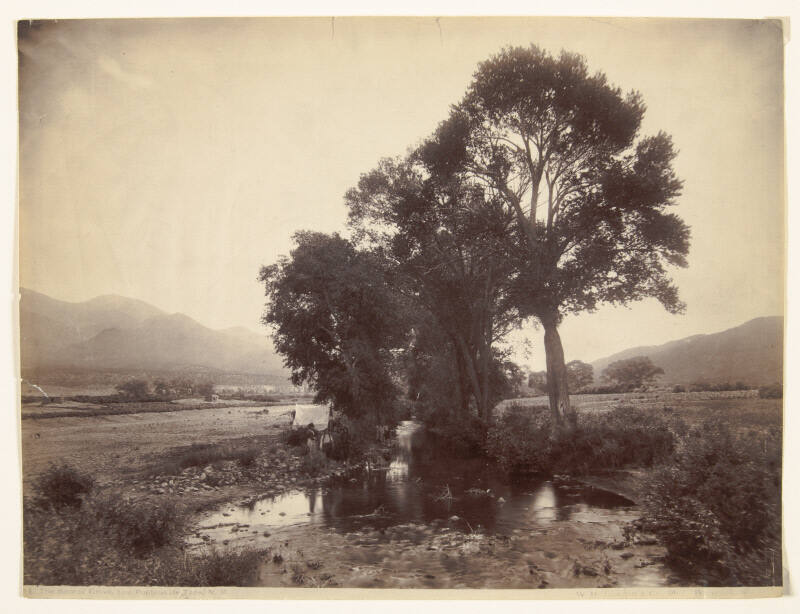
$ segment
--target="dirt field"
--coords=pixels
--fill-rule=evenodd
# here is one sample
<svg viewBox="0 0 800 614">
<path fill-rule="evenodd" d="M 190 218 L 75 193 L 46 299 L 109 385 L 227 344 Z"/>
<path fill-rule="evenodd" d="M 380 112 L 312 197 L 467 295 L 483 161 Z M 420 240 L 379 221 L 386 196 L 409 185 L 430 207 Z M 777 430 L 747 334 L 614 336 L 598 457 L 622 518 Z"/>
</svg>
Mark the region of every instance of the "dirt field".
<svg viewBox="0 0 800 614">
<path fill-rule="evenodd" d="M 26 485 L 51 463 L 64 461 L 93 476 L 101 483 L 133 476 L 143 471 L 165 451 L 171 448 L 196 443 L 215 443 L 244 438 L 256 438 L 260 441 L 277 440 L 280 432 L 289 425 L 291 405 L 266 407 L 258 406 L 219 407 L 206 409 L 104 416 L 37 419 L 21 420 L 21 437 L 24 485 Z"/>
<path fill-rule="evenodd" d="M 295 406 L 238 405 L 176 411 L 116 415 L 38 419 L 30 418 L 21 421 L 21 437 L 24 480 L 26 484 L 52 462 L 65 461 L 93 475 L 101 482 L 130 476 L 142 471 L 163 452 L 171 448 L 196 443 L 219 443 L 228 440 L 257 437 L 260 442 L 276 438 L 289 423 L 289 413 Z M 729 420 L 731 425 L 743 428 L 780 428 L 782 423 L 782 402 L 778 400 L 753 398 L 752 390 L 735 393 L 720 392 L 577 395 L 572 398 L 579 412 L 601 411 L 620 405 L 634 405 L 662 413 L 671 413 L 692 424 L 713 416 Z M 546 405 L 546 397 L 504 401 L 501 407 L 515 402 L 524 405 Z"/>
</svg>

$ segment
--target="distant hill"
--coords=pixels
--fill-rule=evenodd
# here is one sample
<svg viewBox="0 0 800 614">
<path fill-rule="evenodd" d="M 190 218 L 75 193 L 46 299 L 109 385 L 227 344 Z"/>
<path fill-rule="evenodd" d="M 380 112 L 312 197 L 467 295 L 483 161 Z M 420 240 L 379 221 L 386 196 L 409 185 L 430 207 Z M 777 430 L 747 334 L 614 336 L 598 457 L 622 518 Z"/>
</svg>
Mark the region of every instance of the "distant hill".
<svg viewBox="0 0 800 614">
<path fill-rule="evenodd" d="M 201 369 L 248 374 L 288 375 L 266 336 L 240 327 L 222 330 L 213 330 L 182 314 L 168 314 L 142 301 L 114 295 L 102 296 L 83 302 L 73 303 L 54 299 L 38 292 L 22 289 L 20 307 L 21 364 L 23 369 L 66 368 L 92 370 L 127 369 L 131 370 L 166 371 Z"/>
<path fill-rule="evenodd" d="M 783 318 L 779 316 L 755 318 L 739 326 L 718 333 L 695 335 L 661 345 L 636 347 L 593 362 L 595 382 L 598 383 L 603 370 L 612 362 L 641 355 L 648 356 L 654 364 L 664 369 L 664 374 L 658 381 L 669 384 L 688 384 L 696 382 L 720 383 L 740 381 L 752 385 L 759 385 L 782 381 L 783 361 Z"/>
</svg>

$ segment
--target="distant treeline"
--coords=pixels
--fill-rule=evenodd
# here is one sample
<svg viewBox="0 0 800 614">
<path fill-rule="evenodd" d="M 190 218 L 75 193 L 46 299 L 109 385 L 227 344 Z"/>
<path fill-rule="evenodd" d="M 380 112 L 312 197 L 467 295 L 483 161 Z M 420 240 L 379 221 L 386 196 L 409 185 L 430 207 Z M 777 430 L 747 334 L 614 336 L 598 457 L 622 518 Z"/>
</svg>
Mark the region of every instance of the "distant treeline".
<svg viewBox="0 0 800 614">
<path fill-rule="evenodd" d="M 293 389 L 294 387 L 285 376 L 275 375 L 232 373 L 199 368 L 173 369 L 89 369 L 77 367 L 62 367 L 28 368 L 23 367 L 21 375 L 24 380 L 42 386 L 61 386 L 71 388 L 111 388 L 132 379 L 143 379 L 153 383 L 157 378 L 169 381 L 181 378 L 195 381 L 204 380 L 212 380 L 216 385 L 242 387 L 271 385 L 277 388 Z"/>
<path fill-rule="evenodd" d="M 127 400 L 139 401 L 151 399 L 158 400 L 169 400 L 194 397 L 203 397 L 210 400 L 214 392 L 214 383 L 208 379 L 195 380 L 187 377 L 177 377 L 170 379 L 158 378 L 151 382 L 144 379 L 132 379 L 116 385 L 116 389 L 119 396 Z"/>
</svg>

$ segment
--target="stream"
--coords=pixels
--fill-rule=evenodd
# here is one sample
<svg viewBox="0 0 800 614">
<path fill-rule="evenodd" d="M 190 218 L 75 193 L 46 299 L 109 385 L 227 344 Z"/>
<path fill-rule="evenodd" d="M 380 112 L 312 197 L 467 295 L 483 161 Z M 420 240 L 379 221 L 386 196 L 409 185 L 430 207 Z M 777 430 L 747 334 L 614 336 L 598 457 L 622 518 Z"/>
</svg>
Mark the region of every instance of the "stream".
<svg viewBox="0 0 800 614">
<path fill-rule="evenodd" d="M 401 587 L 507 587 L 660 586 L 668 584 L 668 573 L 661 561 L 663 550 L 651 541 L 625 543 L 621 529 L 639 516 L 635 504 L 622 496 L 566 479 L 509 481 L 486 459 L 454 459 L 431 441 L 418 423 L 407 421 L 397 426 L 397 443 L 389 466 L 334 480 L 322 485 L 261 499 L 247 505 L 229 505 L 201 516 L 199 532 L 189 543 L 222 544 L 226 547 L 263 546 L 281 554 L 261 570 L 260 585 Z"/>
</svg>

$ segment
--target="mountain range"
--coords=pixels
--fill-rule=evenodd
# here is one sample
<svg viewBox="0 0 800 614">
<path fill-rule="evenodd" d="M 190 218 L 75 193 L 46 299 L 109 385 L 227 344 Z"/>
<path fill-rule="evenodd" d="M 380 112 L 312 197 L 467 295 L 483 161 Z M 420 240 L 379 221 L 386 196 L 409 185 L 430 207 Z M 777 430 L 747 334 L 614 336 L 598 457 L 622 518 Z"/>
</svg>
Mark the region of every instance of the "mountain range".
<svg viewBox="0 0 800 614">
<path fill-rule="evenodd" d="M 203 369 L 246 374 L 288 375 L 266 336 L 241 327 L 213 330 L 180 313 L 169 314 L 143 301 L 114 295 L 101 296 L 82 302 L 61 301 L 31 290 L 21 289 L 20 312 L 20 341 L 21 365 L 23 369 L 72 368 L 91 370 L 162 370 Z"/>
<path fill-rule="evenodd" d="M 592 363 L 597 384 L 604 369 L 613 362 L 637 356 L 648 356 L 654 364 L 665 371 L 658 381 L 667 384 L 688 384 L 697 382 L 714 383 L 741 382 L 752 385 L 763 385 L 783 381 L 783 319 L 780 315 L 753 319 L 739 326 L 716 333 L 695 335 L 660 345 L 635 347 L 598 360 Z"/>
<path fill-rule="evenodd" d="M 241 327 L 213 330 L 180 313 L 169 314 L 143 301 L 114 295 L 104 295 L 82 302 L 61 301 L 31 290 L 21 289 L 20 312 L 20 335 L 21 365 L 24 371 L 65 368 L 91 371 L 126 370 L 166 371 L 211 370 L 229 373 L 289 377 L 281 358 L 275 353 L 267 336 Z M 782 381 L 783 359 L 783 317 L 774 316 L 753 319 L 741 325 L 718 333 L 695 335 L 660 345 L 635 347 L 593 362 L 595 381 L 599 383 L 602 372 L 611 362 L 641 355 L 647 356 L 665 372 L 658 381 L 668 384 L 741 382 L 758 385 Z"/>
</svg>

